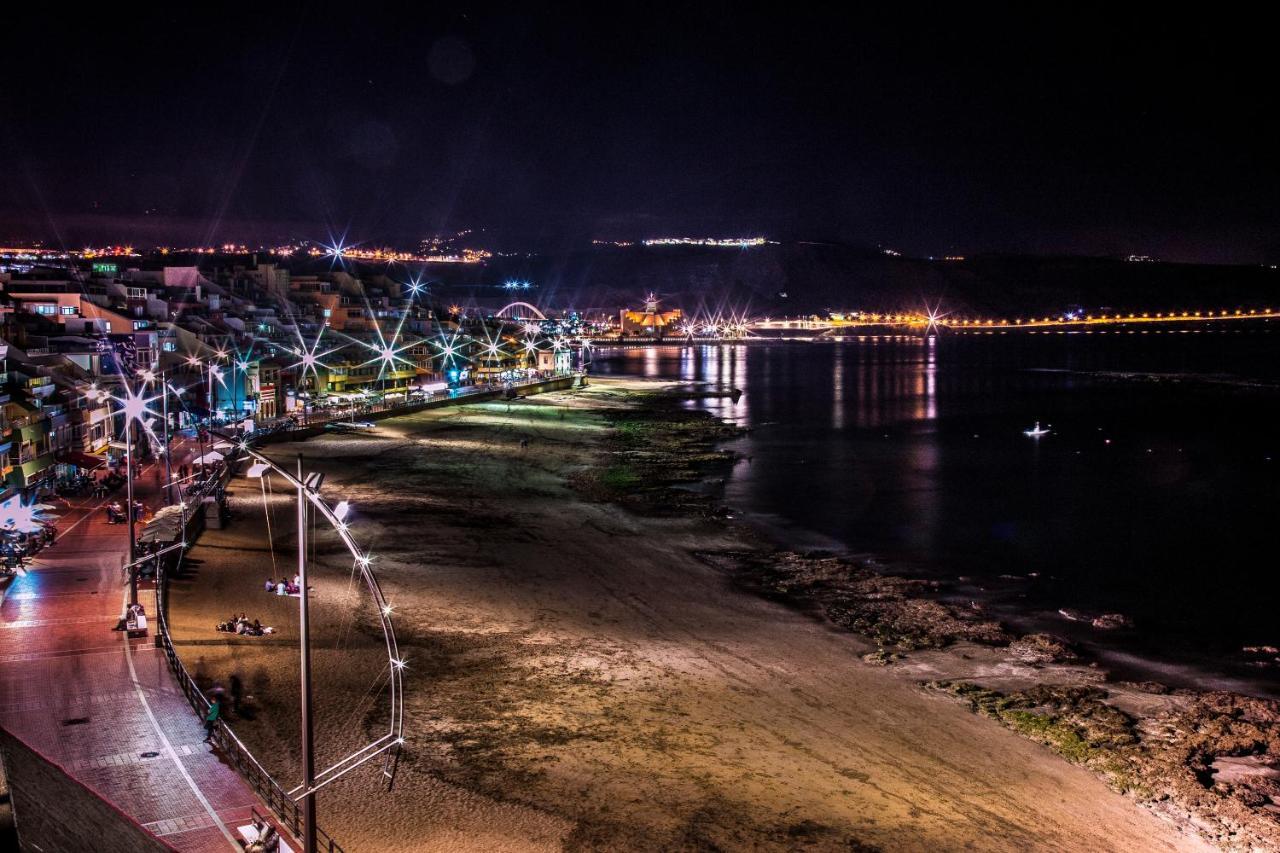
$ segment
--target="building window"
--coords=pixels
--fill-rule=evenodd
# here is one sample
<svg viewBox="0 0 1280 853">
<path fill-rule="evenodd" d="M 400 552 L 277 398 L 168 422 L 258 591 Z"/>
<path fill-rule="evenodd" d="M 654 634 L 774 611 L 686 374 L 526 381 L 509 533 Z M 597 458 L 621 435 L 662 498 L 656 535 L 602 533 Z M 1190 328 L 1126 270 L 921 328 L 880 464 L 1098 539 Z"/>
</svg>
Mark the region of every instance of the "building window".
<svg viewBox="0 0 1280 853">
<path fill-rule="evenodd" d="M 35 305 L 35 313 L 43 315 L 52 315 L 56 313 L 56 306 L 49 304 Z"/>
<path fill-rule="evenodd" d="M 162 349 L 166 352 L 176 352 L 176 343 L 172 341 L 163 341 L 162 344 Z"/>
<path fill-rule="evenodd" d="M 73 306 L 62 306 L 59 312 L 63 315 L 75 315 L 78 309 Z"/>
</svg>

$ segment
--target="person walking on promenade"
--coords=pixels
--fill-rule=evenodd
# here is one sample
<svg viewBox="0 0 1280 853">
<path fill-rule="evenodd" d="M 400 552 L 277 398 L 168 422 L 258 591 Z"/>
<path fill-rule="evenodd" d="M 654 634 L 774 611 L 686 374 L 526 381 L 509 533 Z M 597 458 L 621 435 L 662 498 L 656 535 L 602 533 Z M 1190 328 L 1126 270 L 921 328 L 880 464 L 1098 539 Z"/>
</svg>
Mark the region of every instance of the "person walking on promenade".
<svg viewBox="0 0 1280 853">
<path fill-rule="evenodd" d="M 214 729 L 221 715 L 221 697 L 216 694 L 205 717 L 204 723 L 206 732 L 205 743 L 211 743 Z"/>
</svg>

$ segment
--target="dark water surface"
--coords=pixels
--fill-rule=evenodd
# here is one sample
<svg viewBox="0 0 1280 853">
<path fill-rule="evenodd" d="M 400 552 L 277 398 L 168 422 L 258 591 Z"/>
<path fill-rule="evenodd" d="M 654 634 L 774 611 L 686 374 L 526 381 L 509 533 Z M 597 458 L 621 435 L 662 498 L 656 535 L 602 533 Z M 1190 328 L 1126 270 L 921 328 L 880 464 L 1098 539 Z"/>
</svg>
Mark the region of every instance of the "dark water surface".
<svg viewBox="0 0 1280 853">
<path fill-rule="evenodd" d="M 823 543 L 881 559 L 889 570 L 949 578 L 956 598 L 982 600 L 1002 618 L 1067 635 L 1088 645 L 1112 667 L 1202 686 L 1244 678 L 1270 693 L 1280 670 L 1261 667 L 1241 647 L 1280 643 L 1280 393 L 1244 385 L 1120 380 L 1093 372 L 1142 371 L 1273 381 L 1280 379 L 1280 335 L 1255 326 L 1218 332 L 963 336 L 865 336 L 839 341 L 597 349 L 594 372 L 704 382 L 745 391 L 738 403 L 720 399 L 693 402 L 752 429 L 734 448 L 746 456 L 726 483 L 724 500 L 798 545 Z M 1060 608 L 1127 614 L 1137 630 L 1108 633 L 1061 617 Z M 1035 440 L 1021 433 L 1036 421 L 1053 426 L 1051 435 Z"/>
</svg>

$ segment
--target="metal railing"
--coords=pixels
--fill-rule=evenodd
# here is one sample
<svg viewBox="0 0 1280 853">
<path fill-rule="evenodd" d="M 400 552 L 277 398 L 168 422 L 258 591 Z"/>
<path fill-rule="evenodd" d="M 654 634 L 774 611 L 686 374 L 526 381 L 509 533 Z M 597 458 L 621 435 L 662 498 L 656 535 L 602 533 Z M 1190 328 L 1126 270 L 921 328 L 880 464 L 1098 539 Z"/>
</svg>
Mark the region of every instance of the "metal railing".
<svg viewBox="0 0 1280 853">
<path fill-rule="evenodd" d="M 214 744 L 284 826 L 297 838 L 302 837 L 302 809 L 288 793 L 261 765 L 225 721 L 220 720 L 213 732 Z M 157 593 L 157 638 L 183 693 L 202 720 L 207 713 L 211 703 L 185 667 L 174 648 L 165 615 L 166 608 L 162 601 L 167 598 L 167 585 L 162 578 Z M 330 853 L 343 853 L 342 848 L 324 831 L 317 828 L 318 840 L 322 848 Z"/>
<path fill-rule="evenodd" d="M 303 830 L 302 806 L 262 766 L 225 721 L 220 720 L 213 730 L 214 743 L 285 828 L 297 838 L 301 838 Z M 183 693 L 203 721 L 211 703 L 182 662 L 174 647 L 167 619 L 168 578 L 161 565 L 157 565 L 157 633 L 156 638 Z M 224 473 L 232 472 L 239 458 L 229 458 L 226 463 L 218 463 L 202 483 L 186 491 L 185 500 L 195 499 L 192 514 L 186 518 L 185 540 L 190 547 L 192 528 L 198 525 L 198 514 L 203 512 L 202 500 L 221 486 Z M 257 441 L 276 432 L 288 431 L 288 426 L 279 421 L 263 429 L 241 437 L 245 454 L 260 461 L 269 461 L 248 448 L 248 443 Z M 328 853 L 343 853 L 342 849 L 327 833 L 317 827 L 317 842 Z M 573 376 L 572 372 L 512 384 L 506 387 L 522 388 Z M 386 617 L 385 601 L 366 564 L 365 570 L 385 623 Z M 437 399 L 454 399 L 505 390 L 500 388 L 479 388 Z M 393 711 L 392 733 L 365 750 L 377 747 L 389 738 L 400 741 L 398 723 L 401 716 Z M 312 501 L 333 523 L 337 521 L 325 504 L 313 495 Z M 398 654 L 394 642 L 394 634 L 388 632 L 389 650 L 394 665 Z M 359 553 L 342 527 L 342 536 L 354 553 Z M 394 689 L 393 705 L 402 700 L 400 689 Z M 411 408 L 416 403 L 380 409 Z"/>
<path fill-rule="evenodd" d="M 224 720 L 219 720 L 213 731 L 214 744 L 287 830 L 297 839 L 303 835 L 303 817 L 301 807 L 287 791 L 267 772 Z M 156 606 L 157 643 L 163 651 L 181 690 L 202 721 L 207 714 L 211 703 L 183 663 L 175 650 L 167 620 L 168 578 L 162 567 L 157 566 Z M 215 490 L 221 478 L 220 470 L 186 496 L 202 498 Z M 320 848 L 328 853 L 343 853 L 343 849 L 332 837 L 317 827 L 317 841 Z M 203 511 L 201 500 L 196 500 L 194 513 L 188 517 L 184 538 L 196 525 L 197 513 Z"/>
</svg>

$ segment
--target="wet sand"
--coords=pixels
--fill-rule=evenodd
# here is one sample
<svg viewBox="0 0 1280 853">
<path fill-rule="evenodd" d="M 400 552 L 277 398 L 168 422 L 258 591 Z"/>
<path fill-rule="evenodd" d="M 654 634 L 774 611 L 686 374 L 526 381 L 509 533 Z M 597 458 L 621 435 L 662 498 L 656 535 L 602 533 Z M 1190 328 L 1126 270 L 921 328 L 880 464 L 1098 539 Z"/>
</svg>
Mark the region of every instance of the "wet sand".
<svg viewBox="0 0 1280 853">
<path fill-rule="evenodd" d="M 872 646 L 824 621 L 742 591 L 694 553 L 743 547 L 732 527 L 693 518 L 655 519 L 580 499 L 564 483 L 571 472 L 602 464 L 603 408 L 623 405 L 623 382 L 596 382 L 592 389 L 422 413 L 382 422 L 368 435 L 329 436 L 269 449 L 278 459 L 304 452 L 307 466 L 326 470 L 325 493 L 352 501 L 356 536 L 371 549 L 407 661 L 407 745 L 392 792 L 379 784 L 380 763 L 337 783 L 320 797 L 321 824 L 349 851 L 599 849 L 1196 850 L 1204 844 L 1109 789 L 1091 773 L 917 685 L 921 668 L 883 669 L 861 662 Z M 258 708 L 254 719 L 231 722 L 263 762 L 291 785 L 297 780 L 295 600 L 263 593 L 264 577 L 294 572 L 289 495 L 262 496 L 258 481 L 236 480 L 232 527 L 206 533 L 193 553 L 195 572 L 173 588 L 173 622 L 179 650 L 192 669 L 225 685 L 237 671 Z M 320 739 L 331 757 L 385 727 L 385 699 L 368 693 L 383 677 L 385 662 L 368 605 L 350 587 L 350 566 L 331 536 L 316 541 L 315 586 Z M 212 624 L 241 609 L 280 630 L 268 638 L 226 638 Z M 273 509 L 274 565 L 267 542 L 265 504 Z"/>
</svg>

